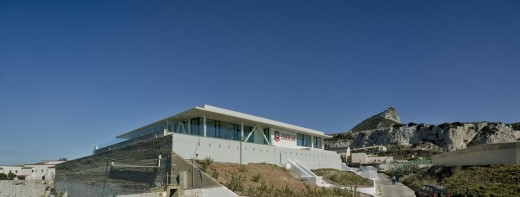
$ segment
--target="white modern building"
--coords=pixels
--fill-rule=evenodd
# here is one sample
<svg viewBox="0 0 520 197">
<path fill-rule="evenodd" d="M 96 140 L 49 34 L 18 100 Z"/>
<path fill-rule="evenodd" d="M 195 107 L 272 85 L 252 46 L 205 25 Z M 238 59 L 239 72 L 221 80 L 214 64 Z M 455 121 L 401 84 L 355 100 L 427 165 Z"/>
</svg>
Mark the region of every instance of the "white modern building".
<svg viewBox="0 0 520 197">
<path fill-rule="evenodd" d="M 186 159 L 203 159 L 208 157 L 220 162 L 228 162 L 244 164 L 251 163 L 271 163 L 284 167 L 289 160 L 295 160 L 312 169 L 317 168 L 341 168 L 341 162 L 340 157 L 336 152 L 324 150 L 323 139 L 331 137 L 319 131 L 256 116 L 207 105 L 192 108 L 185 111 L 134 130 L 127 132 L 116 137 L 121 142 L 102 147 L 97 146 L 94 150 L 94 154 L 101 153 L 151 139 L 171 135 L 172 137 L 172 150 Z"/>
</svg>

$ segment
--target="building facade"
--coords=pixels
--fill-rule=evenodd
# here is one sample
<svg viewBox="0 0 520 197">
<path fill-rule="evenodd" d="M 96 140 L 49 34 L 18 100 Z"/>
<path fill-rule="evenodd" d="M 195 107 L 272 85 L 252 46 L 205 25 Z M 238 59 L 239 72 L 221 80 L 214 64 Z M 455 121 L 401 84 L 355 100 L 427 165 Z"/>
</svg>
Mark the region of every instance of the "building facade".
<svg viewBox="0 0 520 197">
<path fill-rule="evenodd" d="M 297 161 L 311 169 L 322 168 L 330 168 L 341 169 L 341 158 L 336 152 L 324 150 L 323 139 L 330 137 L 319 131 L 264 118 L 207 105 L 195 107 L 137 129 L 122 134 L 116 137 L 117 141 L 103 146 L 96 146 L 92 155 L 63 163 L 56 166 L 56 186 L 63 191 L 68 191 L 71 196 L 83 196 L 96 195 L 103 196 L 115 194 L 130 194 L 162 186 L 180 189 L 201 188 L 211 188 L 219 184 L 193 164 L 193 160 L 200 160 L 210 158 L 218 162 L 226 162 L 242 164 L 255 163 L 267 163 L 285 167 L 290 161 Z M 170 194 L 176 193 L 172 189 Z"/>
<path fill-rule="evenodd" d="M 312 168 L 318 168 L 325 166 L 339 169 L 341 165 L 339 155 L 332 151 L 324 150 L 323 140 L 331 137 L 319 131 L 276 121 L 247 114 L 207 105 L 190 109 L 175 115 L 120 135 L 116 137 L 122 142 L 102 147 L 95 147 L 94 154 L 123 147 L 127 145 L 167 135 L 172 135 L 173 145 L 172 150 L 187 159 L 197 158 L 202 159 L 207 157 L 222 162 L 228 162 L 245 164 L 253 162 L 264 162 L 284 166 L 287 158 L 296 159 Z"/>
</svg>

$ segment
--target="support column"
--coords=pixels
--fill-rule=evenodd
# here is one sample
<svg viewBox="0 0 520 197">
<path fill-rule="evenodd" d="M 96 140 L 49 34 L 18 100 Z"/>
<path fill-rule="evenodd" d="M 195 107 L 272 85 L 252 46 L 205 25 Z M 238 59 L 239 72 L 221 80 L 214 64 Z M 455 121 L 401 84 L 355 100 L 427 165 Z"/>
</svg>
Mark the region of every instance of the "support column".
<svg viewBox="0 0 520 197">
<path fill-rule="evenodd" d="M 242 121 L 241 123 L 241 130 L 240 131 L 241 133 L 240 138 L 242 142 L 244 139 L 244 126 Z"/>
<path fill-rule="evenodd" d="M 241 124 L 241 130 L 240 145 L 240 150 L 239 155 L 240 153 L 239 157 L 240 155 L 240 164 L 243 164 L 243 149 L 242 145 L 244 138 L 244 126 L 242 121 Z"/>
<path fill-rule="evenodd" d="M 311 140 L 310 147 L 313 148 L 314 148 L 314 138 L 316 137 L 312 136 L 311 135 Z"/>
<path fill-rule="evenodd" d="M 207 135 L 207 124 L 206 126 L 207 119 L 205 114 L 203 117 L 203 136 L 206 137 Z"/>
<path fill-rule="evenodd" d="M 186 131 L 188 135 L 189 133 L 191 135 L 192 134 L 191 131 L 191 121 L 189 118 L 188 120 L 186 120 L 187 127 L 187 131 Z"/>
</svg>

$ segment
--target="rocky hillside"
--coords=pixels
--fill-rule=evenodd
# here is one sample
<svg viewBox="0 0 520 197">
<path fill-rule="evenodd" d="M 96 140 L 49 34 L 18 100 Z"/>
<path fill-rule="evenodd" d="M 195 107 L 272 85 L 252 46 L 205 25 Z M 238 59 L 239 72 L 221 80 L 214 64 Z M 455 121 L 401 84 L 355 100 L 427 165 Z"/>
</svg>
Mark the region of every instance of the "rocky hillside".
<svg viewBox="0 0 520 197">
<path fill-rule="evenodd" d="M 360 131 L 371 130 L 387 128 L 400 123 L 400 118 L 397 112 L 394 108 L 388 108 L 388 109 L 378 114 L 366 119 L 352 128 L 351 131 Z"/>
<path fill-rule="evenodd" d="M 520 141 L 520 123 L 515 123 L 511 124 L 496 122 L 482 122 L 466 123 L 454 122 L 452 123 L 446 123 L 438 125 L 408 123 L 410 124 L 394 124 L 388 127 L 354 132 L 349 132 L 337 135 L 333 138 L 326 141 L 324 145 L 328 148 L 347 147 L 356 148 L 375 145 L 387 145 L 396 144 L 416 147 L 428 149 L 434 149 L 446 151 L 451 151 L 466 148 L 473 145 L 499 143 Z M 372 128 L 376 125 L 384 124 L 385 123 L 372 122 L 373 124 L 364 128 Z M 370 119 L 374 120 L 381 113 L 362 122 L 362 123 Z"/>
</svg>

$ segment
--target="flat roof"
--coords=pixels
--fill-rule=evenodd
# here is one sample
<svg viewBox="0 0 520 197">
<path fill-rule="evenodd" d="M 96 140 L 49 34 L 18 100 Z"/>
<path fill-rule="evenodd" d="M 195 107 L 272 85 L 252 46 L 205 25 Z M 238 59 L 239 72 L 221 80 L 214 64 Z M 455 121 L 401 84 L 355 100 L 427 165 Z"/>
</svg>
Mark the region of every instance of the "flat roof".
<svg viewBox="0 0 520 197">
<path fill-rule="evenodd" d="M 131 138 L 132 134 L 133 134 L 145 128 L 161 122 L 169 120 L 173 120 L 181 118 L 185 118 L 200 117 L 205 116 L 210 119 L 215 119 L 220 121 L 241 122 L 245 124 L 260 124 L 271 127 L 276 127 L 282 129 L 286 129 L 291 131 L 295 131 L 301 133 L 326 138 L 332 137 L 324 134 L 324 132 L 294 125 L 273 120 L 252 115 L 243 113 L 221 108 L 208 105 L 204 105 L 202 106 L 198 106 L 177 114 L 161 120 L 155 122 L 147 125 L 143 127 L 127 132 L 116 137 L 116 138 L 127 139 Z"/>
</svg>

